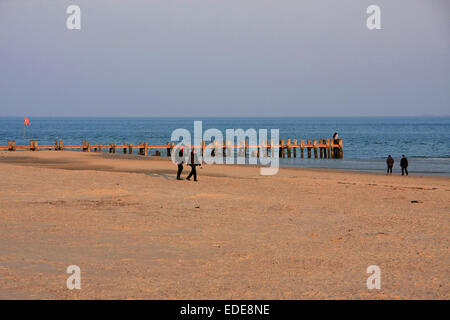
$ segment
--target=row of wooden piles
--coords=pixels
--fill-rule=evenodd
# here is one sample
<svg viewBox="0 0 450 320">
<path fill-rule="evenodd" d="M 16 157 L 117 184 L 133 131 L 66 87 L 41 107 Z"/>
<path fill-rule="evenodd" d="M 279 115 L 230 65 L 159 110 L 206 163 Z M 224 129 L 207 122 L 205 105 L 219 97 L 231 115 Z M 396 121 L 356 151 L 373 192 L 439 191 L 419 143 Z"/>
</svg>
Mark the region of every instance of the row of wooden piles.
<svg viewBox="0 0 450 320">
<path fill-rule="evenodd" d="M 342 139 L 330 139 L 308 140 L 300 140 L 299 144 L 297 139 L 281 139 L 277 145 L 272 142 L 263 141 L 262 147 L 266 149 L 266 155 L 272 154 L 274 148 L 278 148 L 279 158 L 304 158 L 306 153 L 306 158 L 343 158 L 343 144 Z M 72 145 L 64 146 L 63 140 L 56 140 L 54 146 L 39 146 L 37 140 L 31 140 L 29 146 L 17 146 L 15 141 L 8 141 L 8 146 L 0 146 L 0 150 L 5 149 L 12 151 L 21 149 L 35 151 L 46 149 L 53 150 L 80 149 L 86 152 L 101 152 L 106 149 L 111 153 L 116 153 L 117 150 L 121 150 L 125 154 L 133 154 L 133 150 L 138 150 L 138 154 L 148 156 L 151 149 L 156 149 L 154 155 L 161 156 L 161 149 L 167 151 L 167 156 L 170 156 L 175 144 L 170 142 L 165 145 L 151 145 L 147 142 L 142 142 L 137 145 L 129 144 L 128 143 L 103 145 L 99 144 L 92 144 L 84 140 L 82 145 Z M 249 145 L 248 141 L 240 141 L 238 145 L 232 145 L 229 140 L 225 140 L 221 143 L 217 141 L 211 144 L 204 141 L 200 147 L 204 155 L 206 148 L 222 149 L 224 156 L 229 155 L 232 149 L 237 150 L 237 155 L 246 157 L 251 155 L 259 157 L 259 145 Z"/>
<path fill-rule="evenodd" d="M 301 139 L 299 144 L 297 139 L 286 139 L 288 140 L 281 139 L 280 142 L 281 147 L 280 150 L 280 157 L 282 158 L 286 157 L 291 158 L 291 157 L 296 158 L 297 156 L 297 148 L 300 152 L 300 158 L 304 158 L 306 153 L 307 158 L 312 158 L 312 153 L 314 156 L 314 158 L 343 158 L 343 144 L 342 139 L 329 139 L 309 140 L 306 141 Z"/>
</svg>

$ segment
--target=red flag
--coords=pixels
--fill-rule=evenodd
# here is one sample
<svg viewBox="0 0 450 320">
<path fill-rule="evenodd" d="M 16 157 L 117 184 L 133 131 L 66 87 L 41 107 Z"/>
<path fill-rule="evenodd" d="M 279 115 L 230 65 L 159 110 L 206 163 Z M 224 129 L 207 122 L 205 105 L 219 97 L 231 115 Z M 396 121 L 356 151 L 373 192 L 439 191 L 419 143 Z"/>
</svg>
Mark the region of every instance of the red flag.
<svg viewBox="0 0 450 320">
<path fill-rule="evenodd" d="M 24 125 L 26 126 L 30 125 L 30 119 L 26 117 L 24 117 Z"/>
</svg>

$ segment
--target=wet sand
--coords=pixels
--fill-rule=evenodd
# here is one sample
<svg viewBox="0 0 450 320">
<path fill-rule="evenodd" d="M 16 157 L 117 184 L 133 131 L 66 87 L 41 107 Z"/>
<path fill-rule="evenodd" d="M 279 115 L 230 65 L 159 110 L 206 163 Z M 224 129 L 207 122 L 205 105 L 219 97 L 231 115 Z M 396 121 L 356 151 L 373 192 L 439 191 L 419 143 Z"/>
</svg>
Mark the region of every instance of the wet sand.
<svg viewBox="0 0 450 320">
<path fill-rule="evenodd" d="M 260 176 L 258 167 L 205 165 L 199 171 L 199 183 L 174 180 L 176 166 L 166 159 L 76 152 L 39 151 L 35 152 L 0 152 L 0 299 L 449 299 L 450 177 L 414 176 L 405 177 L 340 171 L 282 168 L 276 176 Z M 68 290 L 66 286 L 66 267 L 77 264 L 81 269 L 81 290 Z M 381 269 L 381 290 L 368 290 L 366 268 L 377 264 Z M 190 171 L 185 167 L 184 176 Z"/>
</svg>

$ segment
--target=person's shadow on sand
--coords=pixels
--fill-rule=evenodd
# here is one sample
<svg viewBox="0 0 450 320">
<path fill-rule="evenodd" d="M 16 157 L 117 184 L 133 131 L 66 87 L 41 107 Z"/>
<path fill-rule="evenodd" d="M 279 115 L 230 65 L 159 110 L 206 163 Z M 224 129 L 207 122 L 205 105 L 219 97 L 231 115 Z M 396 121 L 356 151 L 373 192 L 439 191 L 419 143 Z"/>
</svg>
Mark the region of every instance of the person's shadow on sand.
<svg viewBox="0 0 450 320">
<path fill-rule="evenodd" d="M 175 179 L 175 177 L 169 176 L 163 173 L 157 174 L 159 173 L 147 173 L 146 175 L 150 176 L 151 177 L 162 177 L 168 180 L 173 179 Z"/>
</svg>

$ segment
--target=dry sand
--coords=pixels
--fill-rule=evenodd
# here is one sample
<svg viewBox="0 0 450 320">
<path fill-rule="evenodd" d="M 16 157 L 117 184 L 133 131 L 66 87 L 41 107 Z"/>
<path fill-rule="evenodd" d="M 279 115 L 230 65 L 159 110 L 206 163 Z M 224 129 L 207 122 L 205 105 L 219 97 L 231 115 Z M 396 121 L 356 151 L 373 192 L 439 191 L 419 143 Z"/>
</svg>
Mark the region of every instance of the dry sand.
<svg viewBox="0 0 450 320">
<path fill-rule="evenodd" d="M 167 160 L 138 160 L 91 153 L 40 151 L 36 152 L 0 152 L 0 299 L 140 299 L 408 299 L 449 299 L 449 245 L 450 179 L 443 177 L 411 176 L 407 177 L 323 170 L 283 169 L 275 176 L 260 176 L 258 168 L 239 166 L 204 166 L 199 171 L 199 183 L 173 180 L 177 167 Z M 77 264 L 81 269 L 81 290 L 67 290 L 66 285 L 66 267 Z M 368 265 L 378 265 L 381 269 L 381 290 L 367 290 Z"/>
</svg>

